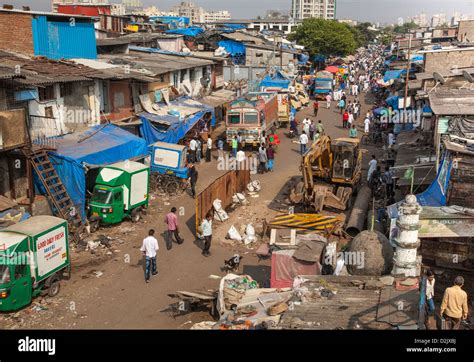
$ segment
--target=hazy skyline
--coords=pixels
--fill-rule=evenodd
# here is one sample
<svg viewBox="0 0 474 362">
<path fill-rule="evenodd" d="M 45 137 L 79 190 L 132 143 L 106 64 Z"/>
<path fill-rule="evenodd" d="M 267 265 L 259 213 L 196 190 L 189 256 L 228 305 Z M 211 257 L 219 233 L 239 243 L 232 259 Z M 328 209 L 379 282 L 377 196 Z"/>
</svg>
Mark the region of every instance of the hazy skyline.
<svg viewBox="0 0 474 362">
<path fill-rule="evenodd" d="M 446 13 L 449 19 L 455 11 L 457 12 L 474 15 L 474 0 L 337 0 L 337 18 L 347 18 L 359 21 L 367 21 L 387 23 L 395 23 L 399 17 L 406 18 L 423 12 L 430 16 L 439 13 Z M 207 10 L 229 10 L 234 18 L 254 18 L 265 15 L 267 10 L 289 10 L 291 6 L 291 0 L 198 0 L 194 2 Z M 51 0 L 3 0 L 2 3 L 11 4 L 18 8 L 24 5 L 28 5 L 34 10 L 51 11 Z M 169 10 L 173 6 L 181 2 L 180 0 L 141 0 L 145 6 L 155 6 L 162 10 Z M 121 2 L 118 0 L 113 0 L 110 2 Z"/>
</svg>

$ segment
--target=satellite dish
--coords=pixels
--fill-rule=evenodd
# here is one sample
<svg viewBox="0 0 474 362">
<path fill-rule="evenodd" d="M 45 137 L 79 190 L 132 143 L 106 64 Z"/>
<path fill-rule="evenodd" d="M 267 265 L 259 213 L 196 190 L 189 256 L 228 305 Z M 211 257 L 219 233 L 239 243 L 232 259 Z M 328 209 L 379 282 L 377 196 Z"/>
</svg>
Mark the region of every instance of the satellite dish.
<svg viewBox="0 0 474 362">
<path fill-rule="evenodd" d="M 433 78 L 437 81 L 436 82 L 442 85 L 444 85 L 446 81 L 444 77 L 439 73 L 438 72 L 434 72 L 433 74 Z"/>
<path fill-rule="evenodd" d="M 474 79 L 470 73 L 465 70 L 462 73 L 464 78 L 470 83 L 474 83 Z"/>
</svg>

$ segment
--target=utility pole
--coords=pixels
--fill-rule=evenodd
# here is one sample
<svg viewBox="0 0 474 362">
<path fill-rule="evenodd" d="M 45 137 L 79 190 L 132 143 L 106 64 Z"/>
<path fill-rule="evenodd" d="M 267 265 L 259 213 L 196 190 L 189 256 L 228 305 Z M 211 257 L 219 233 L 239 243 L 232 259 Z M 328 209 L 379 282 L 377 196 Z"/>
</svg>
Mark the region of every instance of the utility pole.
<svg viewBox="0 0 474 362">
<path fill-rule="evenodd" d="M 413 34 L 409 33 L 409 38 L 408 53 L 407 57 L 408 56 L 406 72 L 407 73 L 406 76 L 405 93 L 404 102 L 404 117 L 406 117 L 407 109 L 408 88 L 409 76 L 410 69 L 411 63 L 411 45 L 412 35 Z"/>
</svg>

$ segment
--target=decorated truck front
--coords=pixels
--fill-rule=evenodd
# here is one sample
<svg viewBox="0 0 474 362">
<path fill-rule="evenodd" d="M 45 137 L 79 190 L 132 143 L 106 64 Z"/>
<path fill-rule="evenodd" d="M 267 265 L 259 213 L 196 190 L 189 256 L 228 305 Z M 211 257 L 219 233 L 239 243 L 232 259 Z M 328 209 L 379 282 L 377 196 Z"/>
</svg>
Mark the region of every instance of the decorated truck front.
<svg viewBox="0 0 474 362">
<path fill-rule="evenodd" d="M 92 231 L 95 231 L 101 223 L 109 225 L 119 223 L 125 218 L 130 217 L 134 223 L 140 221 L 142 210 L 148 206 L 149 198 L 149 180 L 150 168 L 143 164 L 137 162 L 125 161 L 108 166 L 101 169 L 97 177 L 92 198 L 90 202 L 90 215 L 89 219 Z"/>
<path fill-rule="evenodd" d="M 31 303 L 33 297 L 46 293 L 52 297 L 59 293 L 60 285 L 60 280 L 64 271 L 70 267 L 68 233 L 68 226 L 65 220 L 51 216 L 36 216 L 0 231 L 0 311 L 4 312 L 17 310 Z"/>
<path fill-rule="evenodd" d="M 317 73 L 316 74 L 314 84 L 314 92 L 316 99 L 324 100 L 327 95 L 333 91 L 333 83 L 334 75 L 327 71 L 322 71 Z"/>
<path fill-rule="evenodd" d="M 244 145 L 249 144 L 255 147 L 258 146 L 263 132 L 266 132 L 275 125 L 278 120 L 278 99 L 276 93 L 260 94 L 251 96 L 247 98 L 241 98 L 232 102 L 228 111 L 226 118 L 226 135 L 228 144 L 231 145 L 234 138 L 240 136 Z"/>
</svg>

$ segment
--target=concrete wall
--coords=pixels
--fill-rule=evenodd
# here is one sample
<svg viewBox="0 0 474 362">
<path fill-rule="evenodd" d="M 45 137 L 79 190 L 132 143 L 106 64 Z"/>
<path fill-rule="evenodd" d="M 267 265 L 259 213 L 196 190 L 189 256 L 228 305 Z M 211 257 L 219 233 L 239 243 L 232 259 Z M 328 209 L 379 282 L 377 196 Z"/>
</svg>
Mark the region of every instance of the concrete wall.
<svg viewBox="0 0 474 362">
<path fill-rule="evenodd" d="M 190 69 L 179 71 L 172 72 L 170 76 L 170 85 L 175 87 L 179 92 L 181 94 L 187 94 L 193 97 L 199 96 L 202 88 L 201 81 L 200 81 L 203 76 L 203 67 L 194 68 L 194 76 L 192 80 L 190 74 Z M 211 72 L 209 74 L 212 80 Z M 189 94 L 186 88 L 191 92 Z M 182 71 L 184 76 L 182 78 Z"/>
<path fill-rule="evenodd" d="M 474 67 L 474 50 L 467 50 L 465 51 L 451 51 L 447 52 L 445 51 L 429 53 L 425 53 L 425 61 L 424 66 L 425 72 L 444 72 L 448 71 L 454 67 L 462 68 L 467 67 Z"/>
<path fill-rule="evenodd" d="M 34 55 L 32 27 L 32 16 L 28 14 L 12 13 L 4 13 L 0 12 L 0 49 L 30 55 Z"/>
<path fill-rule="evenodd" d="M 474 42 L 474 20 L 469 20 L 471 21 L 460 21 L 459 24 L 458 37 L 458 41 L 465 42 L 463 41 L 470 42 Z"/>
<path fill-rule="evenodd" d="M 274 55 L 273 50 L 268 50 L 246 47 L 246 66 L 269 66 L 273 65 L 276 66 L 280 66 L 281 63 L 280 58 L 280 52 L 277 48 Z M 282 61 L 283 66 L 287 66 L 294 58 L 293 54 L 282 52 L 283 62 Z"/>
</svg>

